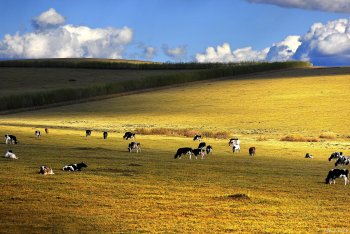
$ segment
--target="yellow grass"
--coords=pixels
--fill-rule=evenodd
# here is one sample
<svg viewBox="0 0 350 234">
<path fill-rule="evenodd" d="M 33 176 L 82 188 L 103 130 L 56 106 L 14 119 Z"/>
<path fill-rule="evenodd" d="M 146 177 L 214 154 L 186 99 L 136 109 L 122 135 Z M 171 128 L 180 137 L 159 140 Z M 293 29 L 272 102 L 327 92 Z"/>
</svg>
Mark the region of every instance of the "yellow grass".
<svg viewBox="0 0 350 234">
<path fill-rule="evenodd" d="M 4 152 L 11 147 L 20 159 L 14 162 L 0 157 L 0 197 L 1 233 L 19 232 L 112 233 L 334 233 L 350 232 L 349 215 L 349 188 L 339 179 L 335 185 L 323 184 L 328 171 L 334 167 L 334 162 L 327 162 L 331 152 L 341 151 L 348 155 L 350 148 L 348 126 L 350 126 L 348 111 L 350 76 L 334 69 L 323 74 L 320 70 L 296 70 L 241 77 L 237 80 L 210 81 L 101 101 L 44 110 L 0 116 L 0 134 L 11 133 L 17 135 L 20 144 L 12 146 L 0 144 L 0 152 Z M 204 138 L 205 142 L 213 146 L 214 152 L 203 160 L 190 160 L 185 156 L 179 160 L 174 159 L 175 150 L 180 147 L 197 147 L 198 143 L 189 138 L 162 135 L 161 129 L 175 129 L 182 133 L 188 130 L 203 133 L 226 132 L 241 139 L 241 152 L 233 155 L 227 144 L 228 139 Z M 142 154 L 127 153 L 127 142 L 121 138 L 125 130 L 142 129 L 158 131 L 160 135 L 137 135 L 136 141 L 141 142 Z M 318 136 L 324 132 L 333 132 L 340 136 L 334 139 L 324 138 L 318 142 L 303 142 L 279 141 L 282 137 L 290 135 Z M 89 167 L 78 173 L 65 173 L 60 170 L 64 164 L 85 161 Z M 56 174 L 52 176 L 41 176 L 37 174 L 40 165 L 52 165 Z M 42 129 L 47 126 L 51 132 L 40 139 L 34 138 L 34 129 Z M 257 150 L 255 157 L 248 156 L 248 149 L 254 145 Z M 102 130 L 110 130 L 110 137 L 106 140 L 102 139 Z M 86 138 L 84 129 L 93 129 L 92 137 Z M 315 159 L 303 159 L 306 153 L 312 154 Z M 333 217 L 342 217 L 345 222 L 339 222 Z"/>
</svg>

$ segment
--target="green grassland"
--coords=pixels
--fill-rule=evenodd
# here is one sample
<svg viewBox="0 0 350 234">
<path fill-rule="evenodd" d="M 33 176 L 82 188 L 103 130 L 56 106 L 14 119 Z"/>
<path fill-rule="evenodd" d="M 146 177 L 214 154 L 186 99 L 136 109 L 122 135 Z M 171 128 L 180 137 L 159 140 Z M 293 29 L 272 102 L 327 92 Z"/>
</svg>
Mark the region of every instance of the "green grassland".
<svg viewBox="0 0 350 234">
<path fill-rule="evenodd" d="M 11 146 L 0 143 L 0 153 L 12 148 L 20 159 L 11 161 L 0 157 L 0 210 L 1 214 L 0 233 L 20 232 L 39 233 L 43 232 L 64 233 L 86 232 L 95 233 L 263 233 L 337 233 L 350 231 L 349 185 L 345 186 L 341 179 L 334 185 L 325 185 L 324 180 L 329 169 L 334 168 L 334 162 L 328 162 L 329 154 L 338 149 L 348 155 L 350 150 L 349 133 L 350 120 L 348 106 L 350 82 L 349 68 L 331 68 L 327 69 L 293 69 L 200 82 L 98 101 L 0 116 L 0 132 L 15 134 L 20 144 Z M 141 142 L 142 153 L 127 153 L 127 141 L 121 139 L 125 130 L 150 129 L 190 129 L 198 133 L 224 131 L 241 139 L 241 152 L 233 155 L 227 144 L 228 139 L 204 138 L 205 142 L 213 146 L 214 152 L 203 159 L 190 159 L 186 156 L 179 160 L 174 159 L 175 149 L 186 146 L 195 147 L 199 144 L 188 137 L 177 137 L 165 135 L 137 135 L 137 141 Z M 319 142 L 298 142 L 280 141 L 281 137 L 291 134 L 319 138 Z M 88 163 L 88 168 L 75 174 L 61 171 L 64 164 L 82 162 Z M 37 173 L 41 165 L 52 166 L 56 175 L 42 176 Z M 50 133 L 38 139 L 34 136 L 34 129 L 42 129 L 49 126 Z M 258 149 L 255 157 L 248 156 L 247 148 L 254 146 Z M 106 140 L 102 139 L 102 130 L 108 130 L 111 136 Z M 84 129 L 93 129 L 92 136 L 86 139 Z M 314 160 L 304 159 L 305 152 L 314 155 Z M 332 138 L 320 138 L 322 133 L 328 133 Z"/>
</svg>

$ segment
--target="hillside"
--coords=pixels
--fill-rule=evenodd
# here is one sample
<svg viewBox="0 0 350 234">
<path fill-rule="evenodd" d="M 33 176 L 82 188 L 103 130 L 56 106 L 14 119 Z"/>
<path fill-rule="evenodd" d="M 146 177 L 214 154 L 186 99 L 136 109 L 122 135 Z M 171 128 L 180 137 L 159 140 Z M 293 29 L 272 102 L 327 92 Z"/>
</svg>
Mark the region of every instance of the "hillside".
<svg viewBox="0 0 350 234">
<path fill-rule="evenodd" d="M 42 106 L 53 104 L 78 101 L 85 99 L 132 91 L 140 90 L 209 79 L 214 79 L 228 76 L 273 70 L 300 67 L 308 67 L 309 63 L 299 62 L 271 63 L 218 64 L 202 64 L 190 63 L 168 64 L 153 63 L 119 60 L 75 59 L 41 59 L 37 60 L 26 60 L 0 61 L 0 81 L 4 84 L 0 89 L 0 111 L 4 111 L 22 108 L 36 108 Z"/>
</svg>

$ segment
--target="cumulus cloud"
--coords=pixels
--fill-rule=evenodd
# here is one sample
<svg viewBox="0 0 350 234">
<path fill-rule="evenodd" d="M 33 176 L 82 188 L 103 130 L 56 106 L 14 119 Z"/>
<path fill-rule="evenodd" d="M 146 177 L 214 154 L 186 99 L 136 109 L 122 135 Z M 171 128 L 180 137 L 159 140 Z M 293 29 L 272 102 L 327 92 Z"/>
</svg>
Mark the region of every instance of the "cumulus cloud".
<svg viewBox="0 0 350 234">
<path fill-rule="evenodd" d="M 205 63 L 206 62 L 212 63 L 213 62 L 222 62 L 226 63 L 230 62 L 251 61 L 260 61 L 265 60 L 266 56 L 268 52 L 268 48 L 265 49 L 261 51 L 257 51 L 252 49 L 252 47 L 248 47 L 236 49 L 237 50 L 232 51 L 229 43 L 223 43 L 220 47 L 220 45 L 216 47 L 216 49 L 213 47 L 209 47 L 207 48 L 205 53 L 204 54 L 198 53 L 196 54 L 195 58 L 197 62 Z"/>
<path fill-rule="evenodd" d="M 122 58 L 125 46 L 132 42 L 133 36 L 133 32 L 130 28 L 126 27 L 119 29 L 111 27 L 103 28 L 91 28 L 84 26 L 64 25 L 64 18 L 53 9 L 50 9 L 37 17 L 33 21 L 36 26 L 36 31 L 23 34 L 17 33 L 13 35 L 6 34 L 0 42 L 0 58 L 10 59 L 19 58 L 54 58 L 77 57 L 85 57 Z"/>
<path fill-rule="evenodd" d="M 163 45 L 163 52 L 169 57 L 173 59 L 180 60 L 186 57 L 187 53 L 187 47 L 188 46 L 184 45 L 174 48 L 169 48 L 169 46 L 167 45 Z"/>
<path fill-rule="evenodd" d="M 315 65 L 329 66 L 350 65 L 350 20 L 346 19 L 339 19 L 324 24 L 320 23 L 316 23 L 311 26 L 309 31 L 303 36 L 294 35 L 288 36 L 283 40 L 272 45 L 260 51 L 258 50 L 254 50 L 250 47 L 240 48 L 232 51 L 229 44 L 225 43 L 216 47 L 208 47 L 204 53 L 197 53 L 195 57 L 197 62 L 229 62 L 252 61 L 279 61 L 298 60 L 309 61 Z"/>
<path fill-rule="evenodd" d="M 252 3 L 256 3 L 271 4 L 283 7 L 292 8 L 299 8 L 313 10 L 326 11 L 331 12 L 335 12 L 350 13 L 350 7 L 349 0 L 245 0 Z"/>
<path fill-rule="evenodd" d="M 350 21 L 347 19 L 338 19 L 340 20 L 331 21 L 325 24 L 320 23 L 316 23 L 312 25 L 310 29 L 300 40 L 302 44 L 298 48 L 294 55 L 294 59 L 310 61 L 316 65 L 350 65 Z"/>
<path fill-rule="evenodd" d="M 63 25 L 65 21 L 65 18 L 61 15 L 57 13 L 55 9 L 51 8 L 48 11 L 44 12 L 37 17 L 35 17 L 32 21 L 33 26 L 37 29 L 44 29 L 56 27 L 60 25 Z"/>
<path fill-rule="evenodd" d="M 300 36 L 297 36 L 293 35 L 295 36 L 290 36 L 286 37 L 283 41 L 276 43 L 275 43 L 270 47 L 266 57 L 267 62 L 268 61 L 284 61 L 291 60 L 294 54 L 298 48 L 301 44 L 300 40 Z"/>
</svg>

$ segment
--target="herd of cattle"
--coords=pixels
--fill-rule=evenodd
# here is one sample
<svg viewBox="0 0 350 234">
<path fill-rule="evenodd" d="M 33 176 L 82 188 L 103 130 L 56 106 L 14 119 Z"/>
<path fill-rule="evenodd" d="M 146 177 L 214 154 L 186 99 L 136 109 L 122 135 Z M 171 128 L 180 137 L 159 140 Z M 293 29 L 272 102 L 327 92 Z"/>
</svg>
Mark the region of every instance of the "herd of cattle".
<svg viewBox="0 0 350 234">
<path fill-rule="evenodd" d="M 178 148 L 175 154 L 174 159 L 181 159 L 182 155 L 189 155 L 189 159 L 192 159 L 192 155 L 197 159 L 198 155 L 203 159 L 205 155 L 205 152 L 210 155 L 213 151 L 213 147 L 210 145 L 206 145 L 206 143 L 202 141 L 201 135 L 195 135 L 192 141 L 198 141 L 200 142 L 197 148 L 185 147 Z M 349 183 L 349 169 L 342 169 L 334 168 L 329 171 L 325 181 L 328 184 L 335 184 L 335 179 L 340 178 L 344 179 L 345 185 Z M 350 164 L 350 156 L 344 156 L 342 152 L 335 152 L 331 154 L 328 160 L 331 161 L 334 159 L 336 159 L 335 166 L 341 165 L 341 166 Z M 79 171 L 83 168 L 88 166 L 82 162 L 80 163 L 66 165 L 61 169 L 64 171 Z M 240 140 L 237 138 L 231 138 L 227 144 L 231 147 L 233 153 L 240 152 Z M 130 152 L 134 151 L 141 152 L 141 143 L 133 141 L 128 144 L 128 151 Z M 5 136 L 5 144 L 17 144 L 18 142 L 16 136 L 7 134 Z M 54 174 L 52 168 L 45 166 L 41 166 L 39 173 L 44 175 L 49 174 Z M 5 154 L 4 158 L 14 159 L 18 159 L 12 150 L 8 150 Z M 122 138 L 126 140 L 135 139 L 135 133 L 130 132 L 126 132 Z M 254 156 L 256 152 L 256 147 L 250 147 L 248 151 L 250 156 Z M 35 130 L 35 137 L 41 137 L 41 133 L 39 130 Z M 92 130 L 85 130 L 86 137 L 91 136 Z M 105 131 L 103 134 L 103 139 L 107 139 L 109 133 Z M 314 158 L 308 152 L 304 158 Z M 48 134 L 49 130 L 45 127 L 45 133 Z"/>
</svg>

